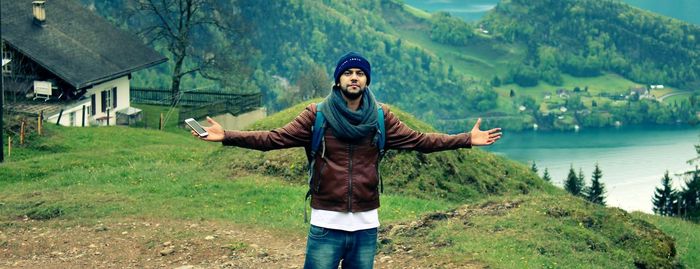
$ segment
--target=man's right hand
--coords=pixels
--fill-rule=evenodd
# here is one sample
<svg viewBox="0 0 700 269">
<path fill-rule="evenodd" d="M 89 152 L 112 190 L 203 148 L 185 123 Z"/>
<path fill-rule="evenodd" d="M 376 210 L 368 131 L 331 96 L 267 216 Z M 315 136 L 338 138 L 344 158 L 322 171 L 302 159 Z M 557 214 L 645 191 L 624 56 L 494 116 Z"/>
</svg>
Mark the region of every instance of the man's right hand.
<svg viewBox="0 0 700 269">
<path fill-rule="evenodd" d="M 207 117 L 207 122 L 211 125 L 208 127 L 202 127 L 207 131 L 208 135 L 205 137 L 200 137 L 196 132 L 192 130 L 191 132 L 193 136 L 200 138 L 202 140 L 213 142 L 219 142 L 223 141 L 224 137 L 224 130 L 222 126 L 218 123 L 209 117 Z"/>
</svg>

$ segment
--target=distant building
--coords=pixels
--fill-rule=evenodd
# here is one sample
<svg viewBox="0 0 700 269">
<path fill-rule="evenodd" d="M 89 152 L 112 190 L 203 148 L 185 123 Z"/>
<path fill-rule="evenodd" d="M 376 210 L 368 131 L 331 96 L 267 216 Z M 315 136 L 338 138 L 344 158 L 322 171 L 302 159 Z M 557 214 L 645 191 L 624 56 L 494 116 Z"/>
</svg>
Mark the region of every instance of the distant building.
<svg viewBox="0 0 700 269">
<path fill-rule="evenodd" d="M 567 90 L 563 89 L 562 90 L 561 88 L 557 90 L 556 93 L 560 98 L 568 98 L 570 94 L 569 93 Z"/>
<path fill-rule="evenodd" d="M 13 96 L 13 103 L 7 104 L 13 110 L 36 114 L 43 110 L 46 121 L 54 121 L 66 126 L 98 125 L 117 124 L 117 117 L 128 117 L 123 122 L 127 122 L 140 111 L 130 107 L 130 73 L 165 62 L 167 58 L 143 44 L 140 39 L 117 28 L 107 21 L 81 5 L 75 0 L 45 1 L 17 1 L 1 0 L 3 59 L 12 59 L 11 63 L 3 67 L 4 85 L 5 92 Z"/>
<path fill-rule="evenodd" d="M 650 94 L 650 90 L 649 90 L 645 87 L 641 86 L 639 87 L 635 87 L 630 89 L 630 95 L 636 95 L 640 98 L 638 99 L 644 99 L 646 98 L 649 99 L 654 97 Z"/>
<path fill-rule="evenodd" d="M 635 94 L 640 96 L 640 97 L 648 94 L 649 92 L 649 90 L 644 87 L 635 87 L 630 89 L 630 94 Z"/>
</svg>

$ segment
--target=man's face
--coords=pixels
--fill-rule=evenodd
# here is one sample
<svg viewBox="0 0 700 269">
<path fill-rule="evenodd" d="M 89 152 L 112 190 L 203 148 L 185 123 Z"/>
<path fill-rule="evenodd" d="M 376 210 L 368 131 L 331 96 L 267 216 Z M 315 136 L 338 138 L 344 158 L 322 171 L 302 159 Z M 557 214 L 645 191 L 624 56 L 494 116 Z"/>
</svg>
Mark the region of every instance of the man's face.
<svg viewBox="0 0 700 269">
<path fill-rule="evenodd" d="M 350 68 L 342 73 L 339 80 L 339 85 L 344 96 L 350 100 L 354 100 L 360 98 L 367 85 L 367 78 L 365 74 L 361 69 L 357 68 Z"/>
</svg>

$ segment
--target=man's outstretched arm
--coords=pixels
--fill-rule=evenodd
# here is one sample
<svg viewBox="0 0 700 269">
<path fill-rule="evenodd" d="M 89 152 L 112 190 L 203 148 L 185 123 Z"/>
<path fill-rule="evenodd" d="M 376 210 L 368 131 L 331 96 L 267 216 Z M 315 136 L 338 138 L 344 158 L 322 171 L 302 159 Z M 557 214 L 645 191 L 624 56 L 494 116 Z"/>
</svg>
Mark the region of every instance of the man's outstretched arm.
<svg viewBox="0 0 700 269">
<path fill-rule="evenodd" d="M 400 149 L 408 149 L 417 150 L 423 152 L 431 152 L 461 148 L 469 148 L 472 146 L 483 146 L 493 144 L 501 137 L 500 128 L 496 128 L 484 131 L 480 130 L 481 119 L 479 119 L 470 132 L 451 135 L 440 133 L 426 133 L 418 132 L 410 128 L 402 122 L 385 106 L 386 122 L 386 141 L 387 148 Z"/>
<path fill-rule="evenodd" d="M 283 127 L 268 131 L 236 131 L 224 130 L 222 126 L 210 118 L 206 120 L 212 125 L 204 128 L 210 135 L 199 139 L 212 142 L 221 142 L 225 145 L 242 147 L 260 150 L 268 150 L 304 146 L 310 144 L 311 132 L 311 127 L 315 118 L 315 113 L 311 111 L 312 106 L 308 106 L 304 111 L 288 124 Z"/>
</svg>

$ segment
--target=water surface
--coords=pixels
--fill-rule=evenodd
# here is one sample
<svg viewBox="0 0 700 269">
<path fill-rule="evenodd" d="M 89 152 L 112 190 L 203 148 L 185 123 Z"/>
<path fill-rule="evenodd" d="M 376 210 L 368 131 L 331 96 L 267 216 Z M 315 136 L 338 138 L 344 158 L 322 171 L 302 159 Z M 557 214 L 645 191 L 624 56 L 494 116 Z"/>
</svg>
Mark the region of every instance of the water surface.
<svg viewBox="0 0 700 269">
<path fill-rule="evenodd" d="M 582 167 L 588 185 L 590 185 L 590 177 L 597 162 L 603 173 L 602 181 L 607 186 L 607 204 L 630 211 L 652 212 L 651 198 L 655 187 L 659 186 L 664 173 L 667 169 L 672 175 L 694 168 L 685 162 L 697 156 L 694 145 L 700 144 L 700 128 L 673 126 L 671 127 L 631 127 L 585 130 L 578 132 L 533 132 L 512 133 L 504 132 L 503 138 L 496 145 L 486 148 L 487 150 L 527 164 L 536 162 L 541 174 L 547 167 L 555 185 L 562 186 L 568 174 L 569 169 L 573 166 L 577 174 Z M 681 186 L 681 178 L 674 177 L 675 186 Z"/>
</svg>

